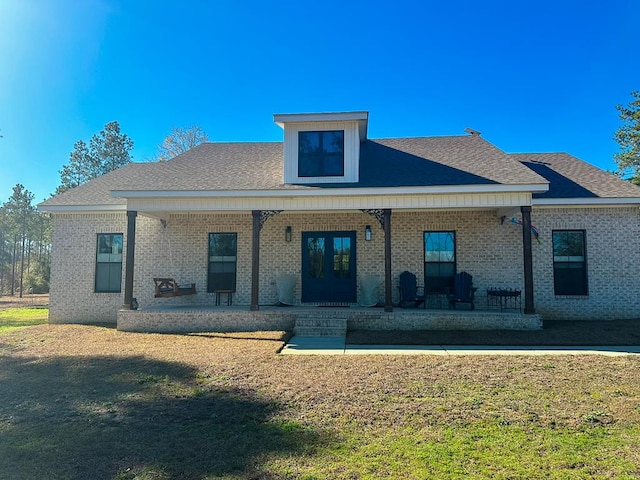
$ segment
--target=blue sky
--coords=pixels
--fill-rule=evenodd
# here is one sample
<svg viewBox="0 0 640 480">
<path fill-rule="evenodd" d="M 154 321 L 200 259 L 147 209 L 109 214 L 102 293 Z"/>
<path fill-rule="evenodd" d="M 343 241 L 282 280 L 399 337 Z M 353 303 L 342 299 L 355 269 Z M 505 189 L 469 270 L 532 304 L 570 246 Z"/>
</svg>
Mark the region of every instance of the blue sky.
<svg viewBox="0 0 640 480">
<path fill-rule="evenodd" d="M 283 131 L 273 123 L 273 113 L 288 113 L 369 110 L 369 138 L 463 134 L 466 126 L 481 131 L 485 138 L 507 152 L 566 151 L 604 169 L 615 169 L 612 157 L 618 148 L 612 137 L 620 122 L 614 105 L 629 103 L 631 91 L 640 89 L 640 63 L 637 50 L 640 3 L 635 0 L 597 1 L 406 1 L 232 1 L 0 0 L 0 161 L 0 201 L 6 201 L 14 184 L 21 183 L 41 201 L 54 191 L 60 180 L 59 173 L 78 139 L 87 140 L 114 119 L 135 142 L 134 161 L 144 161 L 155 154 L 157 146 L 173 127 L 201 126 L 213 141 L 281 141 Z"/>
</svg>

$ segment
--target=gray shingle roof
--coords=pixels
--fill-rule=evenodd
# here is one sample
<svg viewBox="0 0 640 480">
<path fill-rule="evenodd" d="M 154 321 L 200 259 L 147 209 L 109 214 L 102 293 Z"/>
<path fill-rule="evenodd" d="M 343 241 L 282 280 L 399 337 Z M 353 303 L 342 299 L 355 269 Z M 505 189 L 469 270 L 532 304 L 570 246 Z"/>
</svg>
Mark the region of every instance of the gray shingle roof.
<svg viewBox="0 0 640 480">
<path fill-rule="evenodd" d="M 552 183 L 550 193 L 540 194 L 544 198 L 555 197 L 560 198 L 580 196 L 625 197 L 640 197 L 640 189 L 567 154 L 507 154 L 477 135 L 407 138 L 368 140 L 361 144 L 360 183 L 301 185 L 283 185 L 283 144 L 279 142 L 229 143 L 205 143 L 167 162 L 133 163 L 43 202 L 42 206 L 78 206 L 125 205 L 126 199 L 112 197 L 111 191 L 204 191 L 282 190 L 373 187 L 466 185 L 520 185 Z"/>
<path fill-rule="evenodd" d="M 519 161 L 524 165 L 547 179 L 550 183 L 549 192 L 534 194 L 534 198 L 640 198 L 640 188 L 611 174 L 566 153 L 540 153 L 538 154 L 511 154 L 511 156 Z"/>
<path fill-rule="evenodd" d="M 508 184 L 545 184 L 546 180 L 517 162 L 493 145 L 477 135 L 384 139 L 365 142 L 362 149 L 360 184 L 368 184 L 385 183 L 385 186 L 438 185 Z"/>
</svg>

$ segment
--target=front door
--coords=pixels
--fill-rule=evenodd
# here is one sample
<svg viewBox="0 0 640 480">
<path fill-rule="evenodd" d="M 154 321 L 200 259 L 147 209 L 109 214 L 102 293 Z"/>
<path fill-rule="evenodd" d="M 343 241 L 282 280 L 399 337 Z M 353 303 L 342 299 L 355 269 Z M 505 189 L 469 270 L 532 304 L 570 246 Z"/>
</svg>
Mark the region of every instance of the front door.
<svg viewBox="0 0 640 480">
<path fill-rule="evenodd" d="M 345 232 L 302 232 L 302 302 L 328 302 L 355 303 L 357 299 L 356 282 L 356 253 L 355 246 L 356 232 L 352 231 Z"/>
</svg>

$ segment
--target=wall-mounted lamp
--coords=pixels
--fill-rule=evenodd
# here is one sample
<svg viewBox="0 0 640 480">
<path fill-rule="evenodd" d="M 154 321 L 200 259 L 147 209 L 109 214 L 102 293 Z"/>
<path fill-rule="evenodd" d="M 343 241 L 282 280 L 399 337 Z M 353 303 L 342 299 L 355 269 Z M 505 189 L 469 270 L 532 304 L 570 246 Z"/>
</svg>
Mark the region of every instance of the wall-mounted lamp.
<svg viewBox="0 0 640 480">
<path fill-rule="evenodd" d="M 365 228 L 365 239 L 366 241 L 370 241 L 372 238 L 372 232 L 371 227 L 370 225 L 366 225 Z"/>
<path fill-rule="evenodd" d="M 285 241 L 287 242 L 291 242 L 292 238 L 292 228 L 291 226 L 287 226 L 285 230 Z"/>
</svg>

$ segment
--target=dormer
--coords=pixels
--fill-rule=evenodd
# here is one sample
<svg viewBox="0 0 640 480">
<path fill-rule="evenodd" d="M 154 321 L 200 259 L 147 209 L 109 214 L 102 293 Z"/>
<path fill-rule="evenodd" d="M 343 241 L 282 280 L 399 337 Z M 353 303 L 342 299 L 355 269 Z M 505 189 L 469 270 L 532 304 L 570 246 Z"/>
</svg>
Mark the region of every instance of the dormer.
<svg viewBox="0 0 640 480">
<path fill-rule="evenodd" d="M 282 114 L 274 114 L 274 122 L 284 129 L 284 184 L 355 183 L 359 181 L 360 143 L 366 139 L 368 118 L 368 112 L 339 112 L 340 113 Z"/>
</svg>

